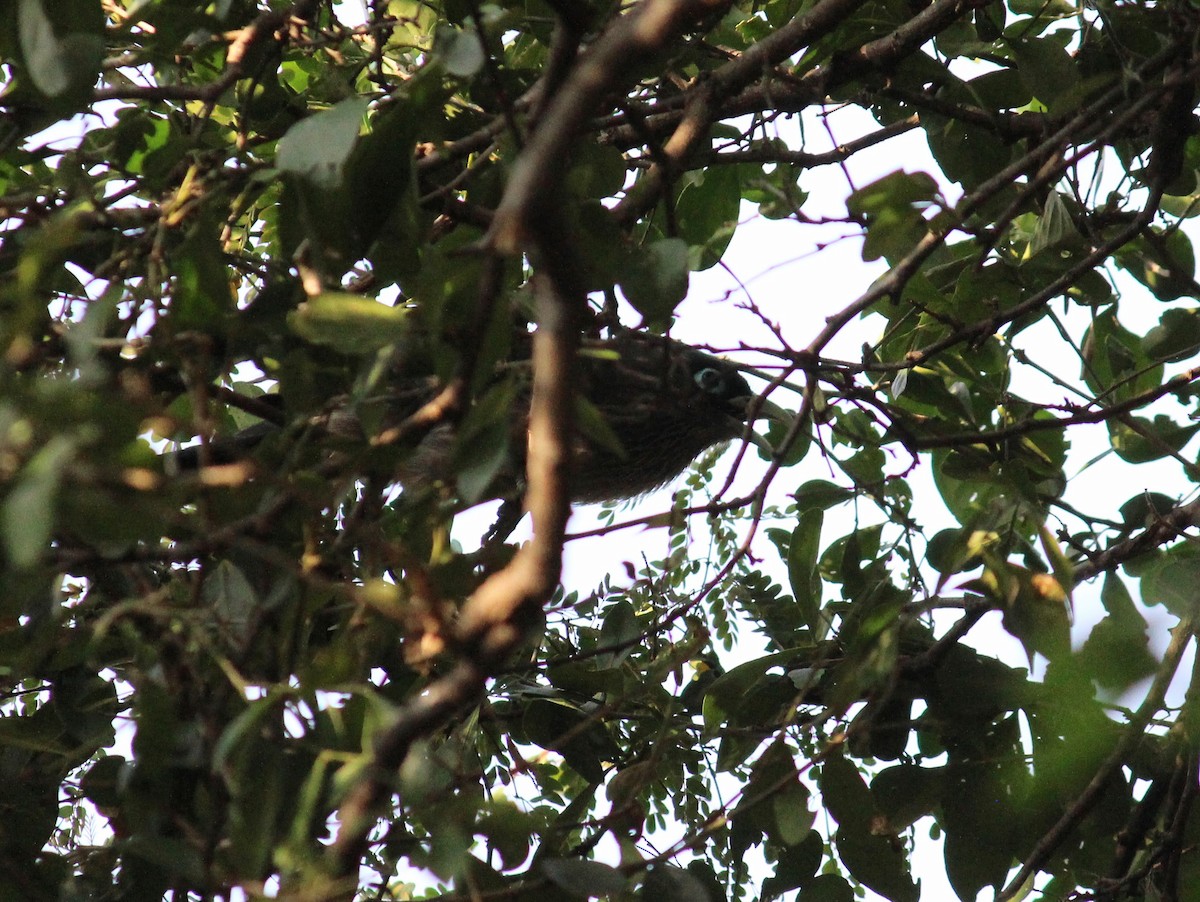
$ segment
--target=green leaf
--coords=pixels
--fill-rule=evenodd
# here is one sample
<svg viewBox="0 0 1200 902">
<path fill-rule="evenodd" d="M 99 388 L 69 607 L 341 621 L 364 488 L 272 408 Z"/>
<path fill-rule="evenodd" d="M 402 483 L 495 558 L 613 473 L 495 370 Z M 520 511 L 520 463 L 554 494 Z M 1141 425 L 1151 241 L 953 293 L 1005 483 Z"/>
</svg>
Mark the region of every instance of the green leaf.
<svg viewBox="0 0 1200 902">
<path fill-rule="evenodd" d="M 893 264 L 906 254 L 925 234 L 927 229 L 923 214 L 934 202 L 938 194 L 937 183 L 925 172 L 911 173 L 896 171 L 853 193 L 847 201 L 849 214 L 866 225 L 866 236 L 863 249 L 863 259 L 867 261 L 884 258 Z"/>
<path fill-rule="evenodd" d="M 873 834 L 866 823 L 852 823 L 840 826 L 835 839 L 839 856 L 852 876 L 868 888 L 894 902 L 917 902 L 920 896 L 918 885 L 912 880 L 904 854 L 890 838 Z"/>
<path fill-rule="evenodd" d="M 791 590 L 800 610 L 803 621 L 812 631 L 817 629 L 821 619 L 822 581 L 817 571 L 823 515 L 820 510 L 808 510 L 800 515 L 799 522 L 791 536 L 787 558 L 788 573 Z"/>
<path fill-rule="evenodd" d="M 830 815 L 842 826 L 859 826 L 866 830 L 876 812 L 873 799 L 861 772 L 848 758 L 840 754 L 828 757 L 821 767 L 819 781 L 823 802 Z"/>
<path fill-rule="evenodd" d="M 808 810 L 809 792 L 801 782 L 793 758 L 794 750 L 783 740 L 776 740 L 766 749 L 755 763 L 742 801 L 730 815 L 735 819 L 749 816 L 773 842 L 785 847 L 798 846 L 809 836 L 815 815 Z"/>
<path fill-rule="evenodd" d="M 821 882 L 821 876 L 814 876 L 825 854 L 825 843 L 819 833 L 810 830 L 800 843 L 782 848 L 777 854 L 774 873 L 763 882 L 762 897 L 765 900 L 773 899 L 790 890 L 800 887 L 811 887 Z"/>
<path fill-rule="evenodd" d="M 794 495 L 797 507 L 800 513 L 815 510 L 825 511 L 848 500 L 854 496 L 854 492 L 826 480 L 814 479 L 806 482 L 799 487 Z"/>
<path fill-rule="evenodd" d="M 21 46 L 34 84 L 49 97 L 59 96 L 69 90 L 70 80 L 62 47 L 55 34 L 51 22 L 43 11 L 41 0 L 19 0 L 18 13 Z"/>
<path fill-rule="evenodd" d="M 20 48 L 32 82 L 38 91 L 67 108 L 85 101 L 98 75 L 104 51 L 101 33 L 104 19 L 96 17 L 99 4 L 78 2 L 74 0 L 17 0 L 17 17 Z"/>
<path fill-rule="evenodd" d="M 573 209 L 578 219 L 577 229 L 587 253 L 583 255 L 583 278 L 589 291 L 606 291 L 626 276 L 628 266 L 645 267 L 651 258 L 648 251 L 641 247 L 630 250 L 627 236 L 615 221 L 609 210 L 597 200 L 586 200 Z M 645 291 L 651 304 L 665 305 L 667 301 L 655 293 L 656 276 L 640 270 L 635 279 Z"/>
<path fill-rule="evenodd" d="M 1007 788 L 996 771 L 987 769 L 982 765 L 964 765 L 948 773 L 943 798 L 945 829 L 944 855 L 947 875 L 959 899 L 976 898 L 981 888 L 1001 886 L 1012 864 L 1014 851 L 1009 838 L 1013 832 L 1013 814 Z"/>
<path fill-rule="evenodd" d="M 60 756 L 69 750 L 61 725 L 48 716 L 39 716 L 36 711 L 32 716 L 0 716 L 0 745 L 9 748 Z"/>
<path fill-rule="evenodd" d="M 21 471 L 3 504 L 2 518 L 4 545 L 13 564 L 20 569 L 33 566 L 47 550 L 55 524 L 57 503 L 65 472 L 78 451 L 77 444 L 71 437 L 61 435 L 52 437 Z"/>
<path fill-rule="evenodd" d="M 1143 601 L 1148 605 L 1162 604 L 1173 614 L 1179 617 L 1192 616 L 1196 609 L 1198 598 L 1194 588 L 1200 584 L 1200 551 L 1189 544 L 1181 544 L 1171 548 L 1141 577 L 1141 593 Z"/>
<path fill-rule="evenodd" d="M 1019 65 L 1019 71 L 1032 94 L 1054 114 L 1061 114 L 1071 109 L 1073 93 L 1079 82 L 1080 77 L 1078 69 L 1056 34 L 1043 37 L 1030 37 L 1024 40 L 1011 41 L 1010 45 Z M 1039 7 L 1039 12 L 1046 7 Z"/>
<path fill-rule="evenodd" d="M 225 331 L 226 324 L 222 318 L 234 308 L 227 262 L 219 244 L 217 224 L 201 220 L 174 253 L 176 272 L 175 294 L 171 310 L 171 324 L 178 331 L 198 331 L 218 334 Z"/>
<path fill-rule="evenodd" d="M 309 299 L 288 315 L 288 323 L 292 330 L 306 340 L 333 348 L 346 353 L 369 354 L 400 340 L 409 333 L 409 312 L 408 308 L 388 306 L 372 299 L 346 293 L 330 291 L 324 292 Z"/>
<path fill-rule="evenodd" d="M 739 217 L 741 202 L 741 179 L 739 169 L 733 166 L 715 166 L 703 171 L 689 172 L 674 206 L 679 236 L 690 247 L 698 249 L 697 257 L 692 268 L 698 271 L 707 269 L 719 262 L 734 233 Z"/>
<path fill-rule="evenodd" d="M 257 616 L 262 608 L 256 592 L 243 572 L 229 560 L 219 562 L 204 582 L 203 595 L 205 603 L 211 606 L 216 616 L 218 625 L 224 629 L 238 647 L 242 647 L 254 637 L 257 627 Z"/>
<path fill-rule="evenodd" d="M 573 859 L 549 859 L 541 863 L 540 869 L 552 883 L 579 898 L 592 898 L 596 896 L 618 893 L 624 890 L 627 881 L 623 874 L 614 867 L 597 862 Z"/>
<path fill-rule="evenodd" d="M 1195 356 L 1200 349 L 1200 308 L 1194 307 L 1185 309 L 1174 308 L 1164 311 L 1157 325 L 1148 332 L 1143 341 L 1143 349 L 1150 359 L 1157 361 L 1180 362 Z"/>
<path fill-rule="evenodd" d="M 523 810 L 508 799 L 495 799 L 488 804 L 477 825 L 478 832 L 486 838 L 489 846 L 498 852 L 503 866 L 507 869 L 516 868 L 528 858 L 531 845 L 531 835 L 540 819 Z"/>
<path fill-rule="evenodd" d="M 1130 416 L 1123 420 L 1109 420 L 1107 424 L 1112 447 L 1120 458 L 1130 463 L 1139 464 L 1161 459 L 1179 453 L 1200 429 L 1200 423 L 1181 425 L 1176 423 L 1168 416 L 1159 414 L 1151 421 L 1143 417 Z"/>
<path fill-rule="evenodd" d="M 1117 320 L 1115 310 L 1109 309 L 1095 316 L 1084 337 L 1083 348 L 1084 361 L 1083 376 L 1089 387 L 1095 392 L 1115 401 L 1125 400 L 1158 387 L 1162 383 L 1163 367 L 1150 359 L 1143 347 L 1141 339 L 1127 329 Z"/>
<path fill-rule="evenodd" d="M 602 782 L 605 774 L 604 763 L 617 760 L 621 753 L 601 721 L 582 709 L 562 698 L 536 698 L 527 705 L 521 724 L 528 738 L 539 746 L 559 752 L 568 765 L 591 783 Z"/>
<path fill-rule="evenodd" d="M 387 279 L 415 273 L 420 265 L 418 249 L 422 226 L 417 206 L 417 186 L 412 164 L 419 123 L 443 102 L 443 86 L 418 77 L 409 81 L 395 103 L 369 119 L 370 132 L 360 137 L 345 165 L 345 187 L 340 191 L 347 197 L 348 216 L 347 228 L 354 233 L 358 243 L 351 253 L 370 253 L 376 276 L 383 285 Z"/>
<path fill-rule="evenodd" d="M 473 31 L 467 31 L 450 28 L 438 28 L 435 46 L 435 57 L 450 75 L 462 78 L 470 78 L 481 70 L 485 61 L 485 53 L 478 35 Z"/>
<path fill-rule="evenodd" d="M 943 575 L 943 580 L 953 574 L 978 567 L 980 562 L 977 550 L 970 547 L 972 532 L 964 528 L 947 528 L 938 532 L 929 540 L 926 551 L 927 562 L 939 573 Z"/>
<path fill-rule="evenodd" d="M 271 692 L 262 698 L 252 701 L 239 713 L 228 721 L 213 751 L 213 764 L 218 769 L 223 768 L 239 748 L 259 734 L 268 720 L 276 718 L 279 714 L 284 696 L 278 692 Z"/>
<path fill-rule="evenodd" d="M 1177 501 L 1170 496 L 1155 492 L 1141 492 L 1126 501 L 1119 509 L 1122 525 L 1127 529 L 1139 529 L 1150 525 L 1175 508 Z"/>
<path fill-rule="evenodd" d="M 796 898 L 796 902 L 853 902 L 855 895 L 850 885 L 842 876 L 831 873 L 824 873 L 817 876 L 803 888 Z"/>
<path fill-rule="evenodd" d="M 771 800 L 774 822 L 773 836 L 783 846 L 793 846 L 799 844 L 809 833 L 816 815 L 808 807 L 809 794 L 802 784 L 797 781 L 774 795 Z"/>
<path fill-rule="evenodd" d="M 903 830 L 921 818 L 933 813 L 939 805 L 942 791 L 942 772 L 940 768 L 922 767 L 910 764 L 899 764 L 879 772 L 871 781 L 871 792 L 879 811 L 886 817 L 889 828 L 896 831 Z"/>
<path fill-rule="evenodd" d="M 294 125 L 280 141 L 277 157 L 277 165 L 281 171 L 297 177 L 318 188 L 335 189 L 342 185 L 344 168 L 358 141 L 369 102 L 364 98 L 355 97 L 344 100 L 330 108 Z"/>
<path fill-rule="evenodd" d="M 873 699 L 855 716 L 850 729 L 850 750 L 853 755 L 882 761 L 895 761 L 905 753 L 913 727 L 912 720 L 913 699 L 897 689 L 878 699 Z"/>
<path fill-rule="evenodd" d="M 688 247 L 682 239 L 668 238 L 654 242 L 633 252 L 630 257 L 627 268 L 617 281 L 627 300 L 651 323 L 665 323 L 687 293 L 689 280 L 688 261 Z"/>
<path fill-rule="evenodd" d="M 1072 219 L 1059 192 L 1050 192 L 1047 196 L 1044 209 L 1040 217 L 1029 247 L 1029 256 L 1035 256 L 1045 251 L 1062 245 L 1079 241 L 1081 236 Z"/>
<path fill-rule="evenodd" d="M 1089 270 L 1079 276 L 1068 290 L 1067 295 L 1080 304 L 1093 307 L 1097 307 L 1113 302 L 1113 289 L 1107 278 L 1096 270 Z"/>
<path fill-rule="evenodd" d="M 795 216 L 808 198 L 808 193 L 799 188 L 798 182 L 804 171 L 802 167 L 782 164 L 777 164 L 769 171 L 753 172 L 744 177 L 745 185 L 742 195 L 746 201 L 759 204 L 759 214 L 768 219 L 783 219 Z M 778 139 L 764 142 L 766 151 L 776 150 L 786 151 L 786 143 Z"/>
<path fill-rule="evenodd" d="M 990 132 L 956 119 L 943 120 L 935 114 L 921 117 L 931 152 L 947 177 L 967 188 L 973 188 L 985 181 L 1009 163 L 1012 154 L 1010 149 L 995 141 Z M 965 96 L 963 102 L 970 102 Z"/>
<path fill-rule="evenodd" d="M 719 897 L 711 895 L 705 882 L 688 870 L 666 863 L 659 863 L 649 868 L 644 882 L 638 893 L 638 898 L 654 902 L 719 902 Z"/>
<path fill-rule="evenodd" d="M 623 153 L 611 146 L 586 142 L 574 150 L 570 172 L 567 176 L 566 185 L 569 190 L 583 197 L 601 199 L 615 195 L 624 187 L 627 174 L 626 162 Z"/>
<path fill-rule="evenodd" d="M 704 697 L 703 712 L 706 731 L 718 731 L 742 705 L 754 686 L 762 680 L 769 670 L 787 664 L 791 656 L 789 652 L 779 652 L 738 665 L 724 674 L 712 683 Z"/>
<path fill-rule="evenodd" d="M 634 606 L 628 600 L 622 600 L 610 608 L 605 614 L 598 639 L 598 648 L 610 651 L 597 662 L 600 666 L 615 667 L 629 656 L 645 632 L 643 623 L 638 619 Z"/>
<path fill-rule="evenodd" d="M 759 457 L 764 460 L 777 460 L 779 465 L 784 468 L 793 467 L 804 459 L 813 446 L 813 437 L 810 429 L 803 429 L 794 439 L 788 447 L 787 452 L 781 455 L 780 451 L 792 427 L 791 422 L 782 422 L 772 417 L 768 422 L 765 439 L 772 449 L 769 453 L 765 447 L 758 446 Z"/>
<path fill-rule="evenodd" d="M 1110 692 L 1123 692 L 1139 681 L 1150 676 L 1157 670 L 1158 662 L 1149 647 L 1145 621 L 1140 616 L 1108 616 L 1093 628 L 1079 654 L 1080 663 L 1091 678 Z M 1115 578 L 1110 574 L 1106 580 Z"/>
<path fill-rule="evenodd" d="M 1157 300 L 1168 301 L 1193 295 L 1195 282 L 1195 255 L 1190 239 L 1181 229 L 1166 231 L 1155 230 L 1150 237 L 1142 237 L 1122 247 L 1115 255 L 1117 263 L 1153 292 Z"/>
</svg>

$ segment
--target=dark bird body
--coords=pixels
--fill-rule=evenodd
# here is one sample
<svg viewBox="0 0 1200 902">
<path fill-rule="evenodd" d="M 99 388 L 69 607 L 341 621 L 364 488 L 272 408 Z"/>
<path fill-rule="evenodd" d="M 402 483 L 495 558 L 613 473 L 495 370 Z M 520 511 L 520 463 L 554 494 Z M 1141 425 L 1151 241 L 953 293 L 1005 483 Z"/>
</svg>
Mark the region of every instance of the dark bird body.
<svg viewBox="0 0 1200 902">
<path fill-rule="evenodd" d="M 582 357 L 582 396 L 595 407 L 618 440 L 621 454 L 585 437 L 577 451 L 571 497 L 579 502 L 601 502 L 635 497 L 667 484 L 710 447 L 742 436 L 756 394 L 732 364 L 678 342 L 634 333 L 602 346 L 618 355 L 616 359 Z"/>
<path fill-rule="evenodd" d="M 674 340 L 629 331 L 606 341 L 586 342 L 580 353 L 578 372 L 581 404 L 571 494 L 573 502 L 591 503 L 632 498 L 667 484 L 709 447 L 742 436 L 754 408 L 760 416 L 779 416 L 784 413 L 769 403 L 758 403 L 747 382 L 732 364 Z M 425 432 L 415 446 L 402 451 L 393 476 L 410 490 L 451 480 L 456 458 L 456 425 L 446 421 Z M 482 497 L 512 497 L 519 493 L 529 393 L 523 387 L 516 392 L 510 441 L 512 460 L 500 468 Z M 436 394 L 430 379 L 398 377 L 385 399 L 384 430 L 403 422 Z M 226 464 L 241 457 L 276 427 L 262 423 L 231 438 L 209 442 L 209 461 Z M 367 440 L 357 415 L 348 410 L 336 410 L 319 423 L 323 432 L 345 438 Z M 180 470 L 199 466 L 200 450 L 191 447 L 174 455 Z"/>
</svg>

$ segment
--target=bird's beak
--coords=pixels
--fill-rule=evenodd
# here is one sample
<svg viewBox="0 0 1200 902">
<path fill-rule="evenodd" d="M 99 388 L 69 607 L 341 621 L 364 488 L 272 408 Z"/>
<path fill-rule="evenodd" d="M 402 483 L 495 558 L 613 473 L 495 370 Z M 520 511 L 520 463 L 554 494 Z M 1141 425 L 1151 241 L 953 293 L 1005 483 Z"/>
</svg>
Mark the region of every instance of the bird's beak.
<svg viewBox="0 0 1200 902">
<path fill-rule="evenodd" d="M 745 407 L 747 420 L 769 419 L 782 425 L 790 425 L 794 417 L 793 413 L 766 399 L 758 396 L 752 396 L 746 400 Z"/>
<path fill-rule="evenodd" d="M 742 399 L 744 406 L 744 421 L 751 422 L 766 419 L 784 426 L 790 425 L 794 417 L 793 413 L 766 399 L 755 395 Z M 754 444 L 768 455 L 774 454 L 775 450 L 766 437 L 751 429 L 746 436 L 746 440 Z"/>
</svg>

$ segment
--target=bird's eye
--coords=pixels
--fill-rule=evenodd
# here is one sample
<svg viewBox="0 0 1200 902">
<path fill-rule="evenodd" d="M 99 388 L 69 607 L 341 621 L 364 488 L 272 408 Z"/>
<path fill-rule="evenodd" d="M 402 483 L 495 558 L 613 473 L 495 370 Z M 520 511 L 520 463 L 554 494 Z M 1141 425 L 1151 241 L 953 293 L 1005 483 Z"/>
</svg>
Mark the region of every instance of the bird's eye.
<svg viewBox="0 0 1200 902">
<path fill-rule="evenodd" d="M 695 383 L 704 392 L 715 395 L 720 395 L 724 393 L 726 386 L 725 375 L 713 367 L 705 367 L 694 374 Z"/>
</svg>

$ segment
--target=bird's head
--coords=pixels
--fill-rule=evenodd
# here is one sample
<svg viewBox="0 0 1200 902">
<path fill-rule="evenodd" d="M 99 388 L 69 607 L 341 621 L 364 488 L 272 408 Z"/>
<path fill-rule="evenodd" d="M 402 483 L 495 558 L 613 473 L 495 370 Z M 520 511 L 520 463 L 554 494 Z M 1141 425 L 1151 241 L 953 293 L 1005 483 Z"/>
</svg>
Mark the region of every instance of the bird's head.
<svg viewBox="0 0 1200 902">
<path fill-rule="evenodd" d="M 750 418 L 786 418 L 785 411 L 758 398 L 734 364 L 677 341 L 638 333 L 626 333 L 614 339 L 584 348 L 581 395 L 603 422 L 604 435 L 589 434 L 584 422 L 585 441 L 577 458 L 573 496 L 581 502 L 632 498 L 661 486 L 679 474 L 709 447 L 743 436 Z M 763 440 L 750 431 L 751 440 Z"/>
</svg>

